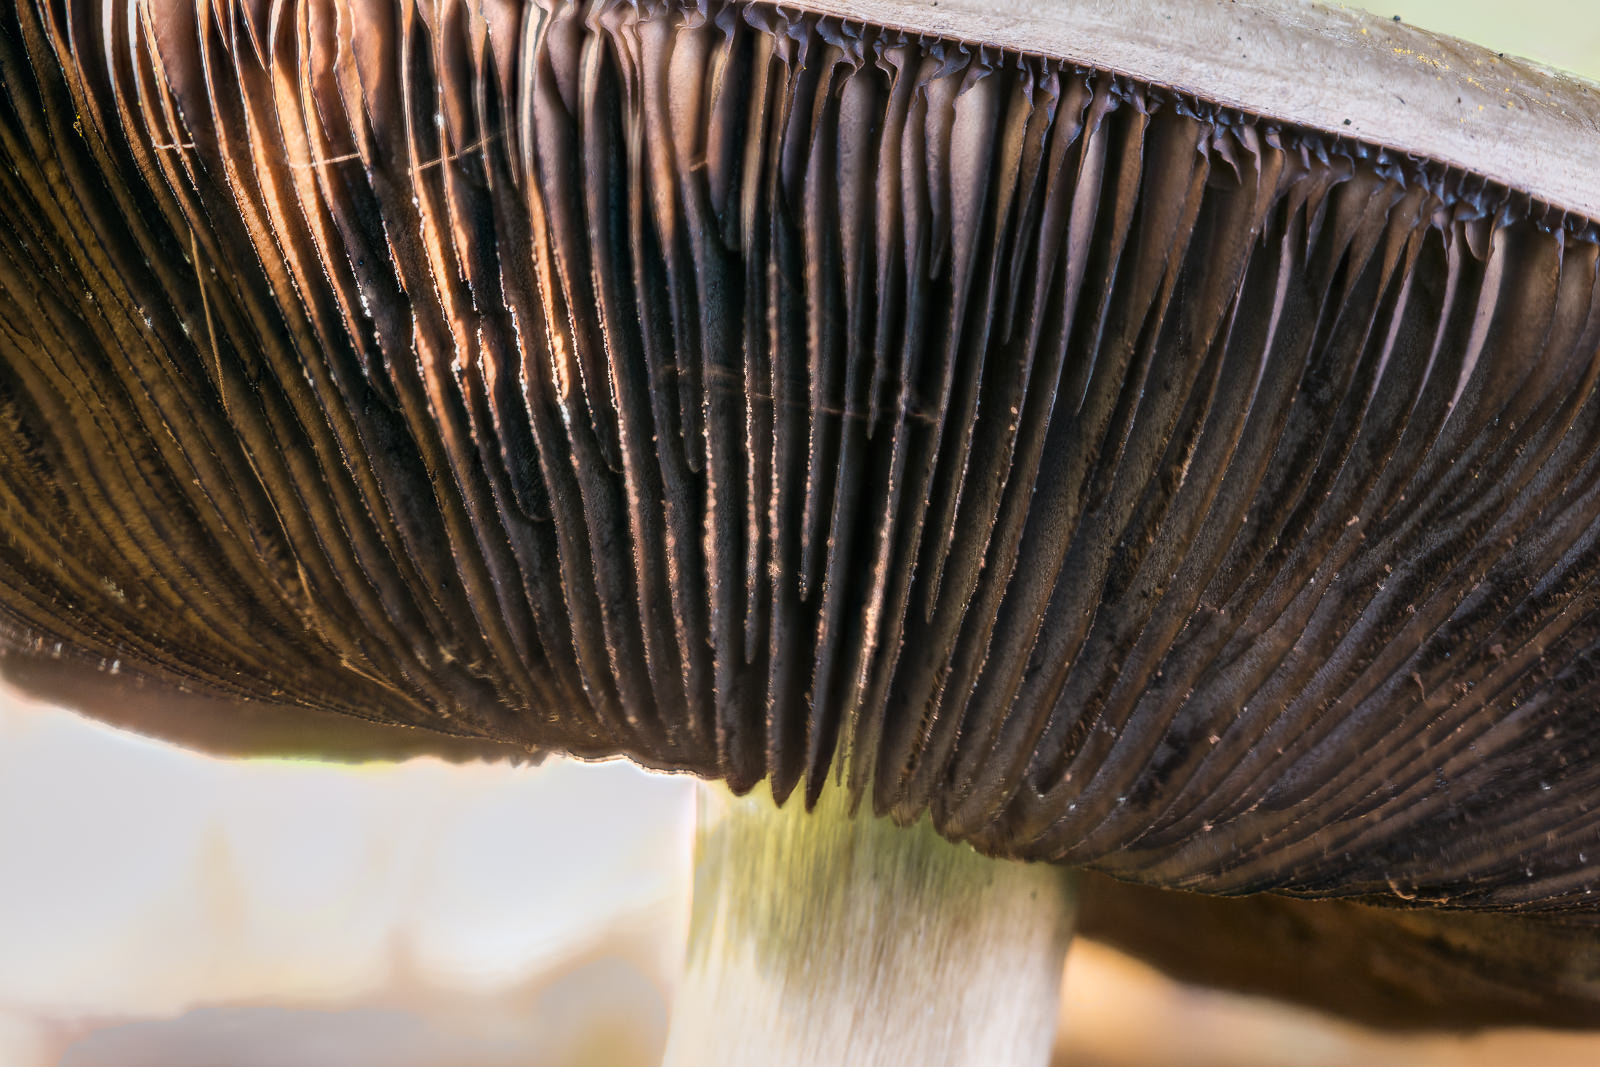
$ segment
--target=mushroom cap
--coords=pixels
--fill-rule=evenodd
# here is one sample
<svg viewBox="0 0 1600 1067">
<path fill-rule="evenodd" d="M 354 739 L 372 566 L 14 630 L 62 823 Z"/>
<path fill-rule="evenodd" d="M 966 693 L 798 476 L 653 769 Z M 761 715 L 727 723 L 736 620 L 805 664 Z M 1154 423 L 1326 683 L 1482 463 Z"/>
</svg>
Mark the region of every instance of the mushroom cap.
<svg viewBox="0 0 1600 1067">
<path fill-rule="evenodd" d="M 1600 1022 L 1597 660 L 1600 656 L 1600 249 L 1595 90 L 1400 26 L 1297 5 L 1027 4 L 1008 16 L 963 3 L 783 4 L 649 0 L 56 1 L 0 9 L 0 618 L 8 674 L 117 720 L 229 749 L 607 755 L 813 798 L 831 773 L 897 820 L 920 817 L 991 854 L 1076 864 L 1160 890 L 1333 897 L 1301 931 L 1372 931 L 1546 989 L 1536 1008 L 1493 983 L 1412 1022 L 1483 1021 L 1482 1001 L 1540 1022 Z M 1209 977 L 1257 951 L 1243 922 Z M 1183 970 L 1182 930 L 1166 946 L 1129 945 Z M 1232 915 L 1308 914 L 1269 896 Z"/>
</svg>

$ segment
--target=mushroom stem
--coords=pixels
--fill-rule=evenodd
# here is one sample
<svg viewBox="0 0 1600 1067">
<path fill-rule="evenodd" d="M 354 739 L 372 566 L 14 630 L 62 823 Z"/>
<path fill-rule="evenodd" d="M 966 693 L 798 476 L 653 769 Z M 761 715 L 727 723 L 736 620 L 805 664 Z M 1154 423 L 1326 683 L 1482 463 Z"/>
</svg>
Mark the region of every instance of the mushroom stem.
<svg viewBox="0 0 1600 1067">
<path fill-rule="evenodd" d="M 991 859 L 939 837 L 927 818 L 907 829 L 865 813 L 852 816 L 847 791 L 829 783 L 809 817 L 798 799 L 778 808 L 766 787 L 738 798 L 719 785 L 701 785 L 693 909 L 685 977 L 677 995 L 665 1058 L 666 1066 L 851 1064 L 1040 1065 L 1049 1061 L 1064 963 L 1075 912 L 1075 891 L 1067 871 L 1046 865 Z"/>
</svg>

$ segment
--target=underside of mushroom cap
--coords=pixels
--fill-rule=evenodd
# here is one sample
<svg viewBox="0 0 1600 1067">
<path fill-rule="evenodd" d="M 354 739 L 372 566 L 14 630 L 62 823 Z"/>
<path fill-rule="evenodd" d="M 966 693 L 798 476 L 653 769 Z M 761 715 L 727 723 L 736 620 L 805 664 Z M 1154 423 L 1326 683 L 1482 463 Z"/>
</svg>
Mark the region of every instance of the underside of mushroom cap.
<svg viewBox="0 0 1600 1067">
<path fill-rule="evenodd" d="M 42 677 L 94 667 L 136 684 L 590 757 L 614 755 L 787 794 L 839 773 L 875 807 L 1002 855 L 1077 863 L 1148 884 L 1234 894 L 1267 890 L 1590 916 L 1600 837 L 1596 656 L 1600 656 L 1600 247 L 1588 218 L 1457 165 L 1312 128 L 1075 62 L 752 3 L 79 0 L 4 2 L 0 28 L 0 607 L 12 659 Z"/>
</svg>

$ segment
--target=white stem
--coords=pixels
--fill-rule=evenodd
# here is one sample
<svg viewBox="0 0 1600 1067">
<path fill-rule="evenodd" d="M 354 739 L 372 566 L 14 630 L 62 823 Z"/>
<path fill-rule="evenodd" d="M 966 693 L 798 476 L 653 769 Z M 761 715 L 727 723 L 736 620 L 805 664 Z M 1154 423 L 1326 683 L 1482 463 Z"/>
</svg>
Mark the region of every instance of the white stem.
<svg viewBox="0 0 1600 1067">
<path fill-rule="evenodd" d="M 1067 873 L 1057 868 L 989 859 L 937 836 L 926 819 L 909 829 L 866 815 L 851 817 L 844 789 L 830 785 L 809 815 L 797 799 L 778 809 L 764 787 L 741 799 L 718 787 L 703 787 L 696 850 L 696 876 L 686 972 L 674 1008 L 665 1061 L 667 1067 L 943 1065 L 950 1067 L 1039 1067 L 1049 1059 L 1075 902 Z"/>
</svg>

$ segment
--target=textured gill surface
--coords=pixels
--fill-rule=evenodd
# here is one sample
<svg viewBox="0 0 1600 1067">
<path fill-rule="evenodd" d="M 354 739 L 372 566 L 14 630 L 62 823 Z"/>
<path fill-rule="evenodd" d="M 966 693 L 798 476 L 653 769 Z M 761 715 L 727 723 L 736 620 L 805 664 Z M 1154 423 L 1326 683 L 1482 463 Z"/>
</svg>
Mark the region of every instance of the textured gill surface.
<svg viewBox="0 0 1600 1067">
<path fill-rule="evenodd" d="M 1589 908 L 1600 846 L 1598 742 L 1600 298 L 1593 228 L 1466 176 L 1058 64 L 736 4 L 673 12 L 656 3 L 142 0 L 0 1 L 0 606 L 13 645 L 208 693 L 314 707 L 587 755 L 613 754 L 814 797 L 833 770 L 902 820 L 930 808 L 941 830 L 1001 854 L 1062 859 L 1161 885 L 1399 895 L 1475 907 Z"/>
</svg>

